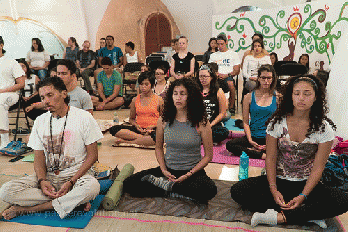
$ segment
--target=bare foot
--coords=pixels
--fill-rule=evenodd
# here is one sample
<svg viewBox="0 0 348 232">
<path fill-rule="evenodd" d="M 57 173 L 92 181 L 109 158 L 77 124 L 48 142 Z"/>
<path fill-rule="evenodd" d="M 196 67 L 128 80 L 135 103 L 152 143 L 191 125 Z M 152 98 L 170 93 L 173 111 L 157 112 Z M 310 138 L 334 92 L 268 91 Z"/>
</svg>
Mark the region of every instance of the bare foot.
<svg viewBox="0 0 348 232">
<path fill-rule="evenodd" d="M 12 206 L 6 210 L 2 213 L 3 218 L 6 220 L 11 220 L 11 219 L 16 217 L 20 215 L 23 211 L 23 207 L 17 206 Z"/>
<path fill-rule="evenodd" d="M 91 207 L 91 206 L 90 202 L 89 202 L 85 204 L 84 211 L 86 212 L 90 211 Z"/>
<path fill-rule="evenodd" d="M 114 145 L 117 146 L 121 143 L 124 143 L 126 141 L 120 138 L 116 138 Z"/>
</svg>

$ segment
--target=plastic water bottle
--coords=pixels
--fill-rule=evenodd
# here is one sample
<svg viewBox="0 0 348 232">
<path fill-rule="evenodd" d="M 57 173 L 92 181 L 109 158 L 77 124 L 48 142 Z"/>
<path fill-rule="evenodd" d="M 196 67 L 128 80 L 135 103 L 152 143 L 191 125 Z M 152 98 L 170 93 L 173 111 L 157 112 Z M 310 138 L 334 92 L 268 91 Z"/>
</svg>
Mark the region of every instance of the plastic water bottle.
<svg viewBox="0 0 348 232">
<path fill-rule="evenodd" d="M 117 125 L 119 124 L 119 118 L 117 114 L 117 111 L 116 113 L 115 111 L 114 116 L 113 122 Z"/>
<path fill-rule="evenodd" d="M 241 156 L 240 157 L 239 168 L 239 172 L 238 176 L 239 180 L 240 181 L 244 179 L 247 179 L 248 177 L 249 162 L 249 158 L 247 154 L 243 151 Z"/>
</svg>

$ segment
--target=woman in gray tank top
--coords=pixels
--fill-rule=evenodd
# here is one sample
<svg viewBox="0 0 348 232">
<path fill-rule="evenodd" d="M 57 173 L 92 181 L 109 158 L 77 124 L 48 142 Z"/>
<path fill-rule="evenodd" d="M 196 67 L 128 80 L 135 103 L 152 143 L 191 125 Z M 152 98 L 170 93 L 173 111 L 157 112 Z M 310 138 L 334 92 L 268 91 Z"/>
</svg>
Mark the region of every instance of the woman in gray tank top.
<svg viewBox="0 0 348 232">
<path fill-rule="evenodd" d="M 216 184 L 205 174 L 204 167 L 212 160 L 213 152 L 212 131 L 208 120 L 204 103 L 199 87 L 192 79 L 176 79 L 170 86 L 167 93 L 162 117 L 158 119 L 156 134 L 156 147 L 155 152 L 159 167 L 141 171 L 127 178 L 124 183 L 124 191 L 135 197 L 174 197 L 188 199 L 201 204 L 205 204 L 216 195 L 217 191 Z M 202 159 L 201 152 L 201 144 L 203 144 L 205 155 Z M 166 153 L 164 153 L 163 143 L 166 143 Z"/>
</svg>

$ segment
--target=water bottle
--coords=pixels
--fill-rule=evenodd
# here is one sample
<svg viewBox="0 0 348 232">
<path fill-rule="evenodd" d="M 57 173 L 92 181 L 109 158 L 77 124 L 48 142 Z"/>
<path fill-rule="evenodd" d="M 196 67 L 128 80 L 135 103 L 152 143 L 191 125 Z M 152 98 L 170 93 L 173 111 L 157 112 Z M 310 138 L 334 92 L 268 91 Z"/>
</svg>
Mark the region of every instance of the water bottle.
<svg viewBox="0 0 348 232">
<path fill-rule="evenodd" d="M 119 118 L 117 114 L 117 111 L 116 113 L 115 111 L 114 116 L 113 122 L 117 125 L 119 124 Z"/>
<path fill-rule="evenodd" d="M 241 156 L 240 157 L 239 168 L 239 172 L 238 176 L 239 180 L 240 181 L 244 179 L 247 179 L 248 177 L 249 162 L 249 158 L 247 154 L 243 151 Z"/>
</svg>

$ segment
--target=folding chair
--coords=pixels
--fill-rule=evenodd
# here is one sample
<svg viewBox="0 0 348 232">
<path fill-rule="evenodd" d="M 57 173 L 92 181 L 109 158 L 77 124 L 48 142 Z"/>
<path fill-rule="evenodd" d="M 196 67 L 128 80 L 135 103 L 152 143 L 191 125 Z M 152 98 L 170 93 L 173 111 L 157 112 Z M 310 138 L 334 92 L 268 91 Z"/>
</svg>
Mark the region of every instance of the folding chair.
<svg viewBox="0 0 348 232">
<path fill-rule="evenodd" d="M 14 123 L 10 123 L 10 125 L 15 125 L 15 133 L 13 133 L 14 135 L 14 141 L 16 141 L 19 127 L 19 118 L 25 118 L 26 122 L 27 129 L 28 129 L 30 133 L 30 126 L 28 117 L 26 112 L 23 107 L 24 105 L 24 101 L 23 97 L 24 93 L 24 90 L 21 90 L 20 93 L 18 102 L 14 105 L 10 107 L 9 111 L 11 111 L 15 109 L 17 110 L 16 115 L 16 122 Z M 24 116 L 20 116 L 21 110 L 23 110 Z M 8 117 L 11 118 L 15 118 L 13 117 Z"/>
<path fill-rule="evenodd" d="M 281 83 L 286 81 L 288 78 L 288 77 L 297 75 L 302 74 L 306 74 L 308 71 L 306 67 L 304 65 L 296 63 L 284 63 L 286 64 L 281 65 L 279 70 L 278 73 L 279 81 L 280 79 Z"/>
<path fill-rule="evenodd" d="M 138 74 L 141 70 L 141 65 L 142 67 L 143 63 L 127 63 L 124 68 L 123 71 L 123 90 L 125 102 L 124 106 L 127 107 L 130 103 L 133 97 L 137 95 L 137 94 L 136 90 L 132 90 L 131 87 L 131 85 L 135 85 L 137 81 L 138 75 Z M 126 77 L 126 73 L 130 73 L 131 76 L 133 76 L 132 78 L 128 79 Z"/>
</svg>

